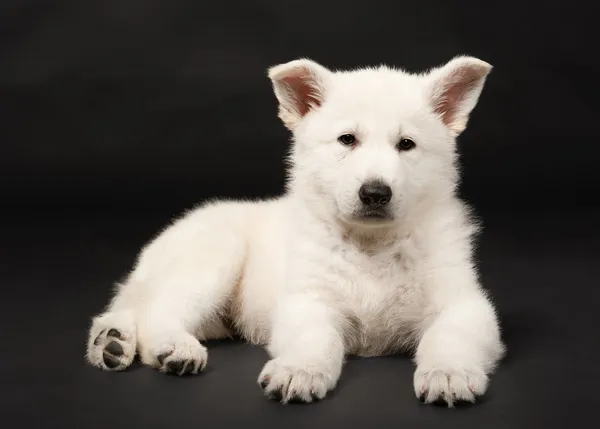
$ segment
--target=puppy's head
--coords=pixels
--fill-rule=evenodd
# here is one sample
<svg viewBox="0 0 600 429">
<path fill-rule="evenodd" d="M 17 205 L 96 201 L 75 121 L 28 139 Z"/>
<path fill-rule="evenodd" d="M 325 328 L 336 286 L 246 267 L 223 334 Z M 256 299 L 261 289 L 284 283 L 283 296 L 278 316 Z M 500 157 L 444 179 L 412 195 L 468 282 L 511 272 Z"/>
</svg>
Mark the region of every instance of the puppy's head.
<svg viewBox="0 0 600 429">
<path fill-rule="evenodd" d="M 455 57 L 446 64 L 422 74 L 412 74 L 385 66 L 348 71 L 332 71 L 308 59 L 296 60 L 270 68 L 269 73 L 279 105 L 279 117 L 295 137 L 291 154 L 290 191 L 308 199 L 312 206 L 335 216 L 341 221 L 358 226 L 388 226 L 401 221 L 420 201 L 447 196 L 454 192 L 458 178 L 455 163 L 455 139 L 466 127 L 470 113 L 477 103 L 491 66 L 475 57 Z"/>
</svg>

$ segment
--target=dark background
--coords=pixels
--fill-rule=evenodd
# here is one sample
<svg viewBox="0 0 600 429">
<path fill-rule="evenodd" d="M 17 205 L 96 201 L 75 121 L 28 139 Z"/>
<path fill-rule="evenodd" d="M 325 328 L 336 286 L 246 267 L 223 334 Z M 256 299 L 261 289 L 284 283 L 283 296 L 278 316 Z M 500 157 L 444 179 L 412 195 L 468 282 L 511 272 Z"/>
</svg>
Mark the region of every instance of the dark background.
<svg viewBox="0 0 600 429">
<path fill-rule="evenodd" d="M 582 1 L 370 1 L 363 2 L 258 0 L 221 3 L 198 0 L 152 0 L 57 1 L 3 0 L 0 4 L 0 280 L 2 291 L 1 412 L 20 427 L 66 428 L 231 426 L 235 424 L 296 427 L 516 428 L 561 427 L 590 417 L 600 403 L 597 332 L 599 231 L 598 112 L 600 62 L 593 36 L 597 32 L 596 13 Z M 174 216 L 209 197 L 267 197 L 283 191 L 283 160 L 290 136 L 276 117 L 276 104 L 265 69 L 303 55 L 334 69 L 385 63 L 416 71 L 438 65 L 461 53 L 477 56 L 495 66 L 460 144 L 463 169 L 462 193 L 485 222 L 478 252 L 483 280 L 499 307 L 509 351 L 484 400 L 472 408 L 452 410 L 420 405 L 412 393 L 412 365 L 406 356 L 349 361 L 337 391 L 321 404 L 284 407 L 263 398 L 255 380 L 267 357 L 261 349 L 231 342 L 209 344 L 210 361 L 206 374 L 195 378 L 168 377 L 138 366 L 122 374 L 103 373 L 83 363 L 88 319 L 105 305 L 111 284 L 128 271 L 140 247 Z"/>
</svg>

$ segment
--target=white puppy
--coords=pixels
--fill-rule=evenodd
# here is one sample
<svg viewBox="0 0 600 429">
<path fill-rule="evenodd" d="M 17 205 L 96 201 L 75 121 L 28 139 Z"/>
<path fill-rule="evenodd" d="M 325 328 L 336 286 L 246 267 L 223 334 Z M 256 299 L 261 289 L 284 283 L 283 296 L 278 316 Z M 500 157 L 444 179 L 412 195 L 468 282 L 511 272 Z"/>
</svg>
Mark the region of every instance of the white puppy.
<svg viewBox="0 0 600 429">
<path fill-rule="evenodd" d="M 472 253 L 472 240 L 477 229 L 466 206 L 455 196 L 459 177 L 455 138 L 464 130 L 492 66 L 473 57 L 456 57 L 445 65 L 417 75 L 386 67 L 334 72 L 306 58 L 273 67 L 268 71 L 279 105 L 279 117 L 293 133 L 287 190 L 280 198 L 258 202 L 236 201 L 213 202 L 190 212 L 172 224 L 144 248 L 131 274 L 118 288 L 106 311 L 93 319 L 87 350 L 88 362 L 105 370 L 124 370 L 138 353 L 143 363 L 177 375 L 201 372 L 207 362 L 207 350 L 199 341 L 238 335 L 252 343 L 267 345 L 271 358 L 257 379 L 267 395 L 284 401 L 321 399 L 337 385 L 346 355 L 372 356 L 413 351 L 416 364 L 414 392 L 426 402 L 441 400 L 451 406 L 458 401 L 473 401 L 487 389 L 488 377 L 505 352 L 494 308 L 479 284 Z"/>
</svg>

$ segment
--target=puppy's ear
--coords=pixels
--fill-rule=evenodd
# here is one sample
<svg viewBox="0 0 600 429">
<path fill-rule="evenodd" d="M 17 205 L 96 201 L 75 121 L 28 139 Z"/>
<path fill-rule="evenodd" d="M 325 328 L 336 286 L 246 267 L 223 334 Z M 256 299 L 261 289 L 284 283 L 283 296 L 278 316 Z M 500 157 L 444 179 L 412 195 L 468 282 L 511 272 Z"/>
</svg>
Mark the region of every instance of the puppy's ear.
<svg viewBox="0 0 600 429">
<path fill-rule="evenodd" d="M 478 102 L 481 93 L 486 79 L 492 69 L 492 65 L 473 57 L 461 56 L 453 59 L 443 66 L 432 70 L 428 76 L 428 94 L 433 109 L 439 116 L 455 137 L 465 130 L 471 112 Z"/>
<path fill-rule="evenodd" d="M 315 62 L 307 59 L 299 59 L 287 63 L 274 66 L 268 70 L 268 76 L 272 82 L 275 95 L 279 102 L 279 117 L 288 129 L 293 131 L 297 126 L 300 120 L 310 111 L 321 106 L 332 72 Z"/>
</svg>

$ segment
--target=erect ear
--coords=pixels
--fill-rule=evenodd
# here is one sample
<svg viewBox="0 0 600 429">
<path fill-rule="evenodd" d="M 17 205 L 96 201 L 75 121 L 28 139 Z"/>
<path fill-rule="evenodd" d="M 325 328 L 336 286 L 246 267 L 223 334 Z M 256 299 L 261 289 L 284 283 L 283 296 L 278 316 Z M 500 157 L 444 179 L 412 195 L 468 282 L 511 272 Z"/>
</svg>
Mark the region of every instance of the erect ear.
<svg viewBox="0 0 600 429">
<path fill-rule="evenodd" d="M 272 82 L 275 95 L 279 102 L 279 117 L 288 129 L 294 130 L 302 118 L 310 111 L 318 107 L 322 104 L 332 72 L 315 62 L 307 59 L 299 59 L 271 67 L 268 71 L 268 75 Z"/>
<path fill-rule="evenodd" d="M 428 76 L 429 83 L 428 94 L 433 110 L 439 115 L 443 122 L 450 130 L 455 137 L 465 130 L 471 112 L 476 105 L 483 88 L 486 78 L 492 69 L 491 65 L 474 57 L 460 56 L 454 58 L 445 65 L 431 71 Z"/>
</svg>

